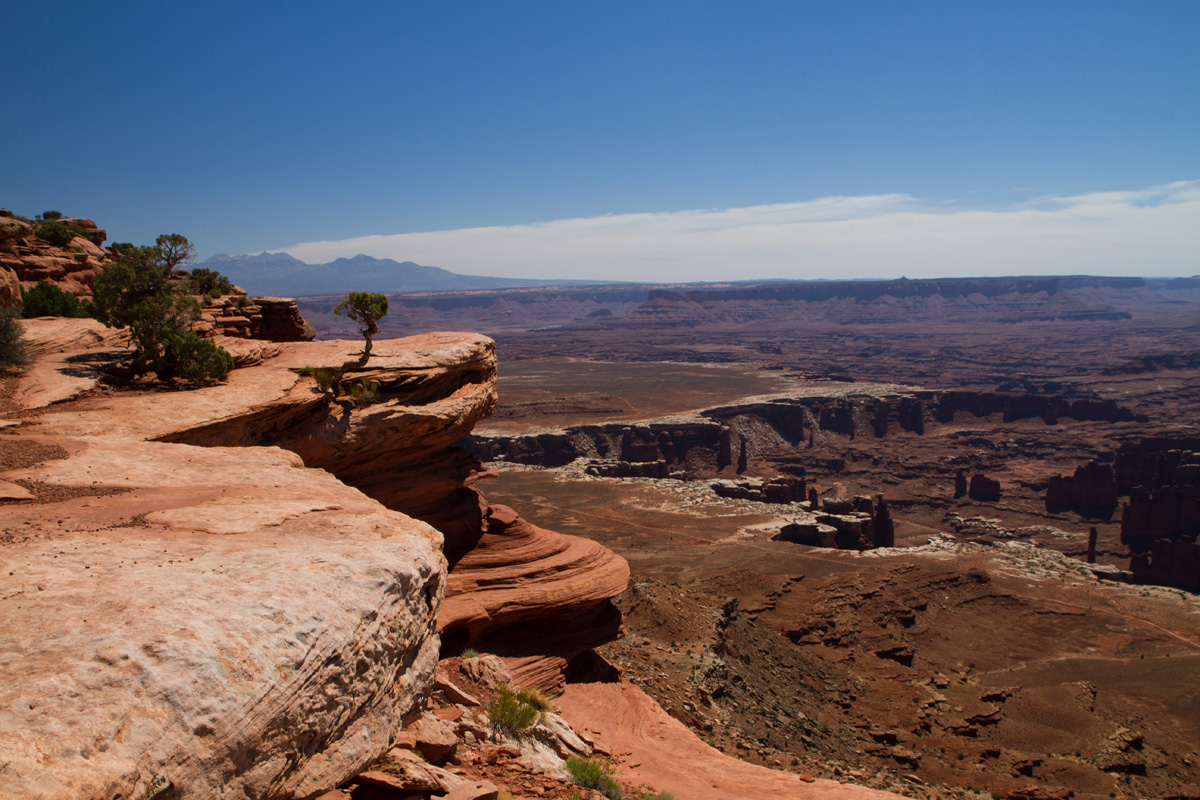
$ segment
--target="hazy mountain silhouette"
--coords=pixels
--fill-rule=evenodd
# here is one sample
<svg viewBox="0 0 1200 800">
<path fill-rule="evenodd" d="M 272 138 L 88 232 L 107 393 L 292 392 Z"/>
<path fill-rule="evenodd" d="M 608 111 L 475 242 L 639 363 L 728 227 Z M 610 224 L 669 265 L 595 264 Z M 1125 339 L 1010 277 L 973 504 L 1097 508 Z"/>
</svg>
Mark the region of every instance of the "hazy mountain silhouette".
<svg viewBox="0 0 1200 800">
<path fill-rule="evenodd" d="M 378 259 L 362 254 L 322 264 L 309 264 L 282 252 L 234 256 L 219 254 L 193 266 L 218 270 L 253 296 L 308 296 L 346 293 L 352 291 L 368 291 L 396 293 L 597 284 L 601 281 L 503 278 L 463 275 L 439 268 L 388 259 Z"/>
</svg>

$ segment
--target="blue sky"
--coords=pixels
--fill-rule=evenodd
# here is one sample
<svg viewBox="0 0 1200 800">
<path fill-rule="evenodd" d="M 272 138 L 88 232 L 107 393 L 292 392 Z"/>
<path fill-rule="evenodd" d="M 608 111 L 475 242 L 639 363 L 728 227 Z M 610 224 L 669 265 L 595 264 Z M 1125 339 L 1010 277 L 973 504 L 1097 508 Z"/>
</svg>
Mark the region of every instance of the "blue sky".
<svg viewBox="0 0 1200 800">
<path fill-rule="evenodd" d="M 28 216 L 49 209 L 95 218 L 118 241 L 146 242 L 163 232 L 184 232 L 204 255 L 286 249 L 307 261 L 364 251 L 471 273 L 657 280 L 1086 272 L 1167 275 L 1200 271 L 1200 2 L 640 2 L 110 3 L 4 3 L 0 80 L 0 204 Z"/>
</svg>

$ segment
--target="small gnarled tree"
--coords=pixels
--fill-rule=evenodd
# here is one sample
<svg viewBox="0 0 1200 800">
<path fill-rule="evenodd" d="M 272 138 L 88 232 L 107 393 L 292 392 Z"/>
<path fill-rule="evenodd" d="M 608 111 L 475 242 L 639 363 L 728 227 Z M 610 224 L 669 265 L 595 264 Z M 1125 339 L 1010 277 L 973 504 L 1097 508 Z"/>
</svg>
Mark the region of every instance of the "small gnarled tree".
<svg viewBox="0 0 1200 800">
<path fill-rule="evenodd" d="M 357 362 L 358 367 L 365 366 L 371 354 L 373 336 L 378 333 L 377 322 L 388 314 L 389 300 L 384 294 L 369 292 L 350 292 L 334 308 L 334 314 L 343 315 L 354 321 L 359 323 L 360 331 L 365 340 L 364 349 Z"/>
</svg>

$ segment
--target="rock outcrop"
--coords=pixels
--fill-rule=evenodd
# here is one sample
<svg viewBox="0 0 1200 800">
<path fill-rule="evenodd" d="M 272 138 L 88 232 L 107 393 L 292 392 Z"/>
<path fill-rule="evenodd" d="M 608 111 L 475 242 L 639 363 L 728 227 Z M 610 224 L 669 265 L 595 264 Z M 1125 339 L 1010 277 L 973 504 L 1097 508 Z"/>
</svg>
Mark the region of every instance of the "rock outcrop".
<svg viewBox="0 0 1200 800">
<path fill-rule="evenodd" d="M 7 655 L 0 666 L 0 749 L 5 796 L 81 798 L 153 797 L 169 790 L 177 797 L 307 797 L 349 778 L 379 755 L 427 691 L 437 660 L 434 617 L 445 583 L 437 531 L 378 504 L 323 471 L 304 468 L 298 456 L 273 448 L 201 448 L 145 441 L 122 424 L 123 413 L 110 402 L 78 412 L 105 430 L 97 435 L 69 436 L 53 433 L 71 412 L 46 415 L 0 439 L 1 448 L 40 447 L 51 459 L 3 474 L 4 479 L 26 487 L 36 499 L 6 508 L 0 550 L 6 567 L 0 575 L 0 648 Z"/>
<path fill-rule="evenodd" d="M 785 326 L 816 319 L 838 322 L 891 323 L 906 322 L 917 316 L 934 315 L 939 319 L 1012 322 L 1037 319 L 1124 319 L 1128 313 L 1092 309 L 1063 289 L 1058 278 L 984 278 L 919 280 L 795 282 L 679 290 L 675 288 L 651 289 L 647 300 L 625 319 L 625 325 L 640 327 L 689 327 L 763 325 Z"/>
<path fill-rule="evenodd" d="M 249 298 L 243 294 L 233 294 L 214 298 L 197 298 L 202 304 L 202 314 L 192 328 L 203 336 L 222 336 L 280 342 L 309 341 L 315 338 L 315 329 L 300 314 L 295 299 L 271 297 Z"/>
<path fill-rule="evenodd" d="M 1118 502 L 1115 479 L 1112 465 L 1093 461 L 1077 468 L 1072 476 L 1056 476 L 1051 478 L 1048 485 L 1045 500 L 1047 511 L 1054 513 L 1069 510 L 1075 511 L 1087 517 L 1108 519 L 1116 509 Z"/>
<path fill-rule="evenodd" d="M 1175 483 L 1179 468 L 1183 465 L 1184 471 L 1181 480 L 1185 483 L 1197 483 L 1195 459 L 1184 454 L 1200 452 L 1200 438 L 1192 437 L 1172 438 L 1144 438 L 1139 441 L 1123 444 L 1115 454 L 1114 469 L 1118 495 L 1128 495 L 1136 486 L 1151 490 Z"/>
<path fill-rule="evenodd" d="M 625 562 L 598 545 L 534 528 L 504 509 L 493 510 L 469 484 L 478 464 L 452 446 L 495 402 L 495 360 L 491 340 L 467 334 L 440 334 L 379 344 L 364 376 L 380 382 L 382 402 L 362 410 L 319 391 L 299 366 L 348 361 L 356 342 L 282 344 L 260 367 L 234 371 L 226 384 L 188 391 L 108 396 L 93 393 L 96 381 L 71 375 L 78 363 L 103 363 L 122 347 L 94 320 L 27 320 L 27 334 L 42 359 L 21 381 L 14 398 L 34 398 L 49 410 L 0 438 L 0 447 L 45 455 L 0 478 L 33 499 L 7 509 L 0 549 L 9 568 L 0 579 L 3 616 L 0 700 L 10 712 L 0 722 L 0 762 L 6 763 L 5 786 L 17 796 L 76 797 L 153 796 L 169 789 L 177 796 L 269 797 L 311 796 L 359 773 L 380 755 L 429 689 L 438 652 L 435 623 L 446 583 L 442 533 L 347 484 L 355 480 L 393 505 L 411 505 L 452 532 L 448 540 L 465 553 L 491 524 L 482 552 L 456 581 L 454 603 L 469 610 L 471 636 L 499 642 L 516 631 L 529 646 L 508 645 L 516 664 L 540 682 L 578 653 L 619 633 L 620 619 L 608 600 L 625 587 Z"/>
<path fill-rule="evenodd" d="M 809 516 L 795 520 L 782 527 L 772 539 L 810 546 L 862 551 L 879 547 L 893 547 L 895 536 L 893 522 L 884 497 L 880 494 L 873 497 L 861 496 L 839 500 L 827 500 L 811 506 Z"/>
<path fill-rule="evenodd" d="M 977 473 L 971 477 L 968 492 L 969 498 L 980 502 L 995 502 L 999 500 L 1001 495 L 1001 487 L 998 481 L 983 474 Z"/>
<path fill-rule="evenodd" d="M 91 281 L 106 265 L 115 261 L 115 255 L 102 247 L 108 234 L 93 221 L 80 218 L 66 218 L 56 221 L 61 225 L 73 227 L 79 233 L 63 246 L 54 245 L 37 236 L 37 225 L 15 218 L 6 210 L 0 209 L 0 267 L 12 270 L 23 287 L 30 288 L 40 280 L 49 280 L 65 291 L 78 295 L 90 295 Z"/>
<path fill-rule="evenodd" d="M 0 267 L 0 309 L 11 308 L 21 305 L 21 295 L 20 282 L 15 272 L 7 267 Z"/>
<path fill-rule="evenodd" d="M 351 359 L 358 342 L 314 342 L 302 347 L 280 343 L 281 355 L 269 362 L 274 368 L 262 377 L 257 403 L 251 394 L 216 419 L 181 420 L 156 435 L 159 440 L 210 446 L 278 445 L 299 454 L 307 466 L 325 469 L 383 504 L 433 524 L 446 535 L 446 553 L 452 564 L 472 547 L 484 530 L 487 504 L 470 485 L 485 472 L 475 459 L 454 444 L 470 431 L 477 420 L 488 414 L 496 402 L 494 346 L 490 339 L 474 334 L 436 334 L 378 342 L 366 369 L 346 375 L 355 380 L 370 380 L 378 385 L 380 402 L 357 411 L 349 398 L 336 399 L 319 390 L 313 378 L 296 374 L 304 366 L 336 366 Z M 229 383 L 234 387 L 244 379 L 235 372 Z"/>
<path fill-rule="evenodd" d="M 475 547 L 460 560 L 452 571 L 438 622 L 446 654 L 452 655 L 469 646 L 506 657 L 518 685 L 535 685 L 557 693 L 562 690 L 566 673 L 574 661 L 591 649 L 621 636 L 621 615 L 610 600 L 625 590 L 629 579 L 628 563 L 595 542 L 544 530 L 524 520 L 507 506 L 490 506 L 487 530 Z"/>
<path fill-rule="evenodd" d="M 90 219 L 64 218 L 55 222 L 74 229 L 79 233 L 64 246 L 58 246 L 38 236 L 38 226 L 13 217 L 5 209 L 0 209 L 0 308 L 21 304 L 18 288 L 13 302 L 13 282 L 27 290 L 43 280 L 51 281 L 62 290 L 81 297 L 90 297 L 92 280 L 107 266 L 117 260 L 116 253 L 110 248 L 103 248 L 108 233 Z M 289 298 L 267 297 L 251 299 L 239 288 L 232 293 L 217 297 L 195 296 L 202 313 L 192 329 L 207 337 L 221 336 L 283 342 L 313 340 L 316 331 L 300 314 L 296 301 Z"/>
<path fill-rule="evenodd" d="M 315 338 L 315 328 L 300 315 L 296 300 L 290 298 L 270 297 L 255 297 L 250 306 L 243 309 L 243 313 L 250 323 L 250 338 L 281 342 L 311 340 Z"/>
<path fill-rule="evenodd" d="M 807 484 L 805 478 L 792 476 L 777 476 L 769 479 L 722 480 L 711 482 L 710 487 L 718 496 L 736 499 L 742 499 L 775 504 L 787 504 L 807 501 Z"/>
<path fill-rule="evenodd" d="M 1121 541 L 1132 549 L 1131 569 L 1137 581 L 1181 588 L 1191 591 L 1200 591 L 1200 478 L 1200 453 L 1176 448 L 1166 449 L 1167 442 L 1144 441 L 1135 447 L 1123 448 L 1118 454 L 1118 473 L 1124 481 L 1143 481 L 1132 489 L 1122 512 Z"/>
<path fill-rule="evenodd" d="M 583 425 L 519 435 L 506 435 L 483 432 L 471 436 L 465 444 L 478 458 L 560 468 L 579 458 L 593 459 L 599 475 L 655 477 L 659 467 L 618 468 L 617 463 L 647 465 L 661 462 L 666 473 L 682 472 L 701 477 L 712 476 L 735 464 L 740 474 L 748 461 L 769 455 L 774 459 L 817 438 L 924 435 L 928 424 L 952 422 L 962 412 L 979 418 L 1000 414 L 1007 423 L 1036 417 L 1057 424 L 1060 419 L 1114 422 L 1135 420 L 1133 412 L 1110 400 L 1080 399 L 1070 401 L 1059 396 L 970 391 L 911 391 L 898 394 L 896 386 L 864 385 L 847 396 L 825 395 L 773 398 L 710 408 L 695 414 L 636 424 L 623 423 Z"/>
<path fill-rule="evenodd" d="M 583 683 L 570 685 L 559 703 L 560 714 L 578 731 L 592 737 L 608 751 L 634 754 L 635 758 L 617 768 L 617 778 L 630 785 L 646 785 L 688 800 L 725 800 L 736 797 L 789 798 L 826 798 L 836 800 L 894 800 L 895 794 L 759 767 L 730 757 L 701 742 L 689 728 L 669 715 L 639 688 L 627 683 Z"/>
</svg>

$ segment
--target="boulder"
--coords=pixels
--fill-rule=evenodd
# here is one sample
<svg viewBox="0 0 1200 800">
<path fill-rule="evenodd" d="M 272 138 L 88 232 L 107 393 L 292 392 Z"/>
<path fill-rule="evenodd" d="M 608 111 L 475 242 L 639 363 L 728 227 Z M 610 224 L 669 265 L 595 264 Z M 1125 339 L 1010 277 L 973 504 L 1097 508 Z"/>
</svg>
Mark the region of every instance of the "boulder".
<svg viewBox="0 0 1200 800">
<path fill-rule="evenodd" d="M 0 576 L 0 650 L 7 655 L 0 665 L 0 763 L 5 763 L 5 795 L 98 798 L 151 796 L 169 787 L 179 796 L 279 797 L 313 794 L 350 778 L 387 748 L 393 732 L 424 696 L 433 677 L 438 652 L 432 622 L 445 579 L 436 532 L 361 495 L 322 471 L 305 469 L 294 455 L 275 449 L 198 448 L 109 437 L 68 440 L 70 456 L 4 475 L 62 487 L 119 486 L 124 493 L 8 508 L 5 519 L 11 530 L 35 532 L 5 545 L 6 568 Z"/>
<path fill-rule="evenodd" d="M 396 747 L 356 778 L 360 781 L 402 793 L 432 793 L 442 796 L 442 800 L 494 800 L 498 795 L 498 788 L 489 782 L 468 780 L 424 761 L 413 752 Z"/>
<path fill-rule="evenodd" d="M 426 761 L 433 763 L 441 763 L 452 757 L 457 747 L 458 742 L 453 730 L 444 722 L 431 714 L 426 714 L 404 728 L 395 738 L 394 745 L 401 749 L 415 751 Z"/>
</svg>

